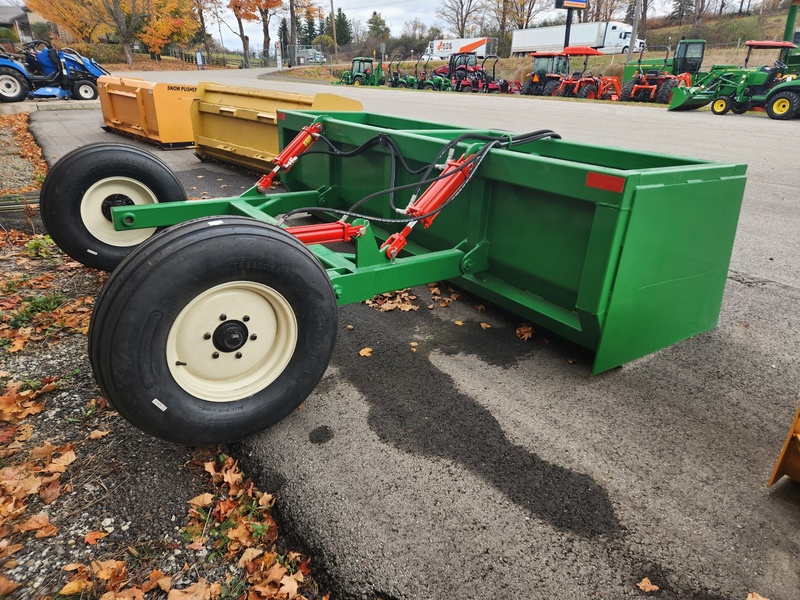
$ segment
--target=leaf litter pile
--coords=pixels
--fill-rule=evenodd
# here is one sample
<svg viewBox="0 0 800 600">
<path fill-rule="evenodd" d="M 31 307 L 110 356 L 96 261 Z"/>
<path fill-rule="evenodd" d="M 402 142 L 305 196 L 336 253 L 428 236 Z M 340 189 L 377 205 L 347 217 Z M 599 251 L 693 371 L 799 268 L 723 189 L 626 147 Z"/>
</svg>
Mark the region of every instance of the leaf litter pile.
<svg viewBox="0 0 800 600">
<path fill-rule="evenodd" d="M 61 253 L 47 236 L 10 231 L 0 231 L 0 520 L 0 598 L 193 599 L 323 599 L 313 578 L 310 558 L 282 548 L 272 511 L 274 498 L 259 489 L 238 468 L 237 461 L 218 448 L 189 450 L 165 444 L 131 428 L 98 393 L 86 356 L 86 336 L 94 300 L 106 274 L 84 267 Z"/>
</svg>

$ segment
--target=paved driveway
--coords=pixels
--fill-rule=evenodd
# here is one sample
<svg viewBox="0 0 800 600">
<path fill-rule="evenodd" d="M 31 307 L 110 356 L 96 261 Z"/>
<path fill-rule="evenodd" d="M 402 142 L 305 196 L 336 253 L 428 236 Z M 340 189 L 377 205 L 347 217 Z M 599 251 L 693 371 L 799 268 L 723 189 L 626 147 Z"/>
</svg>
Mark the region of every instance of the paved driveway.
<svg viewBox="0 0 800 600">
<path fill-rule="evenodd" d="M 770 490 L 765 485 L 800 399 L 800 211 L 798 205 L 796 142 L 800 120 L 784 123 L 756 115 L 714 117 L 710 112 L 670 113 L 661 107 L 509 97 L 348 88 L 259 79 L 256 70 L 137 74 L 146 79 L 184 83 L 202 80 L 307 93 L 334 92 L 361 100 L 367 110 L 464 125 L 523 131 L 552 128 L 571 141 L 617 147 L 748 163 L 748 183 L 719 328 L 599 376 L 591 376 L 591 355 L 540 329 L 527 344 L 515 338 L 518 318 L 500 311 L 475 312 L 476 299 L 462 298 L 444 309 L 427 310 L 432 294 L 429 288 L 417 288 L 419 311 L 382 313 L 363 304 L 340 308 L 337 351 L 326 377 L 299 412 L 235 449 L 247 472 L 277 494 L 284 524 L 311 551 L 335 598 L 430 599 L 539 598 L 638 598 L 644 595 L 635 585 L 645 577 L 662 588 L 656 598 L 745 599 L 751 590 L 773 600 L 800 598 L 800 485 L 785 480 Z M 374 347 L 372 358 L 359 357 L 359 349 Z"/>
</svg>

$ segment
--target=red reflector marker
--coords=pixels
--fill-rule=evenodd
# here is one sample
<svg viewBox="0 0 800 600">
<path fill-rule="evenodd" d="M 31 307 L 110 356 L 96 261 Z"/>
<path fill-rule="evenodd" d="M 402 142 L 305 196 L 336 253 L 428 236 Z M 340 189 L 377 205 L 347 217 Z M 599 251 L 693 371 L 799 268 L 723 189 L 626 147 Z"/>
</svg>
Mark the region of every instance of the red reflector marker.
<svg viewBox="0 0 800 600">
<path fill-rule="evenodd" d="M 625 179 L 622 177 L 591 172 L 587 174 L 586 181 L 586 186 L 594 188 L 617 193 L 621 193 L 624 189 Z"/>
</svg>

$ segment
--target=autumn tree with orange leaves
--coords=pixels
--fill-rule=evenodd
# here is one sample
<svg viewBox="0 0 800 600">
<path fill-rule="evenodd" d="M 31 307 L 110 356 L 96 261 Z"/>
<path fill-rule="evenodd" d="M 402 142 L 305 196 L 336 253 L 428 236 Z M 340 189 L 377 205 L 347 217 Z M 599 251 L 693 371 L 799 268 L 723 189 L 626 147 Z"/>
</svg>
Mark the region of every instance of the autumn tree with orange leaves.
<svg viewBox="0 0 800 600">
<path fill-rule="evenodd" d="M 192 0 L 159 0 L 160 7 L 150 15 L 138 36 L 148 47 L 150 51 L 156 54 L 160 54 L 165 45 L 171 42 L 179 42 L 188 41 L 198 28 L 198 23 L 193 19 L 192 8 L 193 10 Z"/>
<path fill-rule="evenodd" d="M 259 0 L 230 0 L 227 6 L 233 13 L 238 25 L 238 32 L 229 27 L 233 33 L 239 37 L 242 43 L 243 51 L 243 64 L 244 68 L 250 68 L 250 55 L 249 36 L 245 35 L 243 21 L 258 21 L 259 17 L 257 5 Z"/>
<path fill-rule="evenodd" d="M 109 32 L 109 28 L 105 25 L 102 12 L 93 3 L 82 0 L 60 0 L 56 2 L 49 0 L 26 0 L 27 7 L 32 11 L 37 13 L 50 22 L 69 31 L 84 42 L 88 43 L 96 40 L 99 36 Z"/>
</svg>

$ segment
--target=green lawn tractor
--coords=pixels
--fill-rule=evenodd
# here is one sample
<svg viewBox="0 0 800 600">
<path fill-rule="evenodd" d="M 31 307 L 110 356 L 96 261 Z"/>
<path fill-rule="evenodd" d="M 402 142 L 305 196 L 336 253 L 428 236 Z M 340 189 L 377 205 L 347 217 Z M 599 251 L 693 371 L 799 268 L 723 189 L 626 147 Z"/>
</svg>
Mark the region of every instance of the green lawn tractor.
<svg viewBox="0 0 800 600">
<path fill-rule="evenodd" d="M 386 81 L 384 75 L 381 61 L 374 62 L 373 58 L 367 57 L 357 57 L 352 60 L 351 69 L 344 72 L 338 82 L 332 82 L 337 85 L 376 86 L 384 85 Z"/>
<path fill-rule="evenodd" d="M 386 83 L 389 87 L 400 88 L 415 88 L 417 84 L 417 77 L 410 75 L 405 75 L 401 74 L 399 69 L 402 58 L 401 54 L 394 55 L 389 64 L 388 73 L 388 78 L 386 79 Z"/>
<path fill-rule="evenodd" d="M 416 88 L 427 91 L 450 91 L 452 88 L 452 82 L 449 78 L 439 75 L 434 70 L 428 71 L 428 65 L 431 59 L 429 54 L 425 58 L 425 62 L 421 70 L 419 67 L 422 60 L 422 56 L 418 60 L 415 66 L 414 72 L 416 80 Z"/>
</svg>

